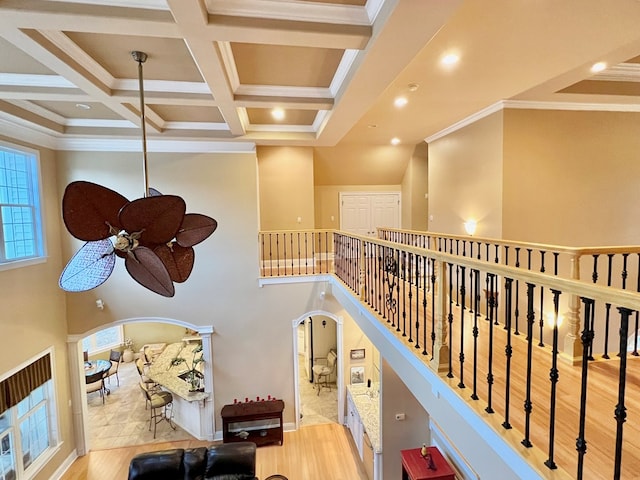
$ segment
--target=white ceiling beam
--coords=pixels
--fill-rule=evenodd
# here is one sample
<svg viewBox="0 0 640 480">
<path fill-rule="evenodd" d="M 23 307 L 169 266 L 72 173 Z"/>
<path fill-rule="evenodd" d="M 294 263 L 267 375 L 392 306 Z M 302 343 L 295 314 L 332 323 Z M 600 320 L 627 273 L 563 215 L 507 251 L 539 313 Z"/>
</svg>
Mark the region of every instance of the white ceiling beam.
<svg viewBox="0 0 640 480">
<path fill-rule="evenodd" d="M 220 51 L 216 44 L 202 37 L 202 32 L 207 26 L 207 15 L 203 0 L 188 3 L 183 0 L 168 0 L 167 2 L 176 22 L 181 30 L 192 57 L 218 105 L 219 110 L 227 123 L 232 134 L 237 136 L 245 134 L 245 127 L 241 121 L 234 103 L 233 92 L 226 75 Z M 196 3 L 198 8 L 193 8 Z"/>
</svg>

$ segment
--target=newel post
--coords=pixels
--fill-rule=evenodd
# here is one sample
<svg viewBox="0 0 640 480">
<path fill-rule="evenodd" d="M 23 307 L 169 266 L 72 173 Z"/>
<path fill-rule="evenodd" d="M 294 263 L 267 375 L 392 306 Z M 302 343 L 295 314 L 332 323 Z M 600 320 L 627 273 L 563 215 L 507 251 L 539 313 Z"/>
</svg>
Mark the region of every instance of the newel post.
<svg viewBox="0 0 640 480">
<path fill-rule="evenodd" d="M 578 363 L 582 355 L 582 345 L 580 337 L 580 321 L 581 301 L 579 295 L 571 294 L 568 309 L 565 315 L 567 323 L 567 332 L 564 341 L 564 345 L 563 352 L 568 359 L 574 364 Z M 580 280 L 580 254 L 572 254 L 570 261 L 570 271 L 571 279 Z"/>
<path fill-rule="evenodd" d="M 431 361 L 431 367 L 439 373 L 447 372 L 449 367 L 448 362 L 449 353 L 448 336 L 448 323 L 445 313 L 448 300 L 445 290 L 448 280 L 446 262 L 436 261 L 433 265 L 434 270 L 431 275 L 435 277 L 434 287 L 435 323 L 435 343 L 433 349 L 433 358 Z"/>
</svg>

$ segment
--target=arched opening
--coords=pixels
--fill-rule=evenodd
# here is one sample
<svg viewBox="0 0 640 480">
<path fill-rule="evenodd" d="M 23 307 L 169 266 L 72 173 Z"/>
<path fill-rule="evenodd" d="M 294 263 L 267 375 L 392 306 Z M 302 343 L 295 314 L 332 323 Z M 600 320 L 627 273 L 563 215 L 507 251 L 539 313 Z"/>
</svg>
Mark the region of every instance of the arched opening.
<svg viewBox="0 0 640 480">
<path fill-rule="evenodd" d="M 137 317 L 118 320 L 87 331 L 79 335 L 70 335 L 67 339 L 68 358 L 70 363 L 72 400 L 72 411 L 74 422 L 74 429 L 78 443 L 78 455 L 84 455 L 92 448 L 89 435 L 91 426 L 87 400 L 82 340 L 87 336 L 115 326 L 123 326 L 126 333 L 128 325 L 130 331 L 165 332 L 157 338 L 166 342 L 168 355 L 174 355 L 174 350 L 178 351 L 188 345 L 191 339 L 187 332 L 197 332 L 197 342 L 201 342 L 203 363 L 202 368 L 204 392 L 202 400 L 190 399 L 184 394 L 173 392 L 174 404 L 174 414 L 179 413 L 181 420 L 180 427 L 191 436 L 201 440 L 214 440 L 214 421 L 212 347 L 211 336 L 213 332 L 213 326 L 197 326 L 177 319 L 158 317 Z M 144 398 L 139 388 L 139 381 L 136 377 L 132 393 L 137 401 L 144 402 Z M 139 335 L 140 339 L 135 346 L 138 351 L 143 343 L 149 343 L 153 337 L 151 332 L 148 336 Z M 127 367 L 135 369 L 134 363 Z M 121 415 L 127 414 L 124 408 Z M 107 395 L 105 402 L 111 400 Z M 137 370 L 133 370 L 137 378 Z"/>
<path fill-rule="evenodd" d="M 313 376 L 312 366 L 315 358 L 320 357 L 326 358 L 329 349 L 335 344 L 337 359 L 335 373 L 337 404 L 337 423 L 344 424 L 344 403 L 343 356 L 343 319 L 330 312 L 318 310 L 305 313 L 292 322 L 293 334 L 293 353 L 296 429 L 301 427 L 301 413 L 304 414 L 304 406 L 302 402 L 301 380 L 307 382 L 311 381 L 315 383 Z M 334 344 L 331 338 L 324 338 L 321 342 L 313 341 L 313 332 L 316 331 L 316 340 L 318 336 L 318 330 L 326 330 L 329 326 L 330 335 L 334 335 Z M 314 388 L 311 383 L 308 388 Z"/>
</svg>

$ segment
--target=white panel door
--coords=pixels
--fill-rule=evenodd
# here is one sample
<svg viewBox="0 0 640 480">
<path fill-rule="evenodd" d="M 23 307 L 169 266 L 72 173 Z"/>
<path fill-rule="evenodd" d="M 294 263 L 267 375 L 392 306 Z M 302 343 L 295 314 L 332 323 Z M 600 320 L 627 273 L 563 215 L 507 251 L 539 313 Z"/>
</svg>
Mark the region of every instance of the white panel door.
<svg viewBox="0 0 640 480">
<path fill-rule="evenodd" d="M 371 198 L 371 216 L 372 220 L 371 228 L 374 232 L 377 227 L 400 228 L 400 196 L 396 193 L 390 194 L 377 194 Z"/>
<path fill-rule="evenodd" d="M 371 235 L 370 220 L 371 213 L 370 198 L 366 195 L 346 195 L 341 195 L 341 230 L 364 236 Z"/>
<path fill-rule="evenodd" d="M 365 236 L 375 236 L 377 227 L 400 228 L 400 193 L 340 193 L 340 212 L 341 218 L 340 229 L 352 233 Z"/>
</svg>

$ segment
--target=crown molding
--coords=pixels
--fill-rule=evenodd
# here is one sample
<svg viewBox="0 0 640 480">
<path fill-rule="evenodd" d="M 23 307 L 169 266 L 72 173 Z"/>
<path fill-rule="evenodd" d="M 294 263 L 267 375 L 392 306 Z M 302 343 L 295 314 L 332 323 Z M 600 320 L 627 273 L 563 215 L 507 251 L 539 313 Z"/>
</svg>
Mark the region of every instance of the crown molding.
<svg viewBox="0 0 640 480">
<path fill-rule="evenodd" d="M 591 103 L 555 102 L 523 101 L 525 100 L 502 100 L 491 105 L 479 111 L 424 139 L 425 143 L 430 143 L 476 122 L 492 114 L 505 109 L 557 110 L 574 111 L 592 111 L 615 112 L 640 112 L 640 105 L 636 104 L 613 104 Z"/>
</svg>

